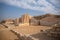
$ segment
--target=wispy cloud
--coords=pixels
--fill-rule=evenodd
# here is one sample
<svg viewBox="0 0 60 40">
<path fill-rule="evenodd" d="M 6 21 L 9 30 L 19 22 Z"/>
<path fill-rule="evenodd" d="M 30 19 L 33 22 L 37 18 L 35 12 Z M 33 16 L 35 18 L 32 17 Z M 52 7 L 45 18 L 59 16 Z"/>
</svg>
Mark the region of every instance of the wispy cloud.
<svg viewBox="0 0 60 40">
<path fill-rule="evenodd" d="M 47 13 L 54 13 L 54 14 L 60 13 L 60 9 L 57 9 L 56 7 L 60 7 L 59 5 L 60 1 L 58 0 L 56 1 L 56 0 L 49 0 L 48 2 L 47 0 L 2 0 L 2 1 L 0 1 L 0 2 L 3 2 L 10 5 L 13 5 L 21 8 L 24 8 L 24 9 L 36 10 L 36 11 L 42 11 Z M 53 5 L 53 4 L 55 4 Z M 54 5 L 56 5 L 54 6 Z"/>
</svg>

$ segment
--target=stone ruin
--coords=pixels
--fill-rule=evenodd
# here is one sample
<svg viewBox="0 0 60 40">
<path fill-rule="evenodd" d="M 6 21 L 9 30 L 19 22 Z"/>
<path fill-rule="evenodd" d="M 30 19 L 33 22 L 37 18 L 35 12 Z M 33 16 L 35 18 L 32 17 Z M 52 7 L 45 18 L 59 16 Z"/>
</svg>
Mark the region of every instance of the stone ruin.
<svg viewBox="0 0 60 40">
<path fill-rule="evenodd" d="M 21 16 L 21 24 L 20 22 L 19 27 L 21 25 L 25 25 L 23 26 L 28 25 L 29 25 L 29 22 L 31 18 L 31 16 L 27 14 L 25 14 Z"/>
</svg>

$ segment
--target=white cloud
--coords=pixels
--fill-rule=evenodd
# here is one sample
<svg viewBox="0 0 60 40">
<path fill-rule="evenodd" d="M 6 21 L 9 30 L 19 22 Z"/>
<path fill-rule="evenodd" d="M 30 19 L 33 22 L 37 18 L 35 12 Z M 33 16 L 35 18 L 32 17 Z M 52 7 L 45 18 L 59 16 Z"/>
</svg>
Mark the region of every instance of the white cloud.
<svg viewBox="0 0 60 40">
<path fill-rule="evenodd" d="M 48 0 L 50 1 L 55 4 L 56 4 L 60 3 L 60 0 Z"/>
<path fill-rule="evenodd" d="M 55 7 L 51 4 L 45 0 L 39 0 L 38 3 L 39 4 L 46 6 L 43 10 L 50 13 L 55 13 L 58 12 L 54 9 Z"/>
<path fill-rule="evenodd" d="M 55 10 L 55 8 L 52 4 L 45 0 L 36 0 L 38 1 L 32 0 L 4 0 L 0 1 L 1 2 L 3 2 L 7 4 L 16 6 L 26 9 L 36 10 L 39 11 L 43 11 L 47 13 L 59 13 L 59 11 Z M 58 3 L 54 0 L 50 0 L 51 2 L 56 3 Z M 44 7 L 40 7 L 41 5 L 46 6 Z M 37 6 L 31 6 L 33 5 L 39 5 Z"/>
</svg>

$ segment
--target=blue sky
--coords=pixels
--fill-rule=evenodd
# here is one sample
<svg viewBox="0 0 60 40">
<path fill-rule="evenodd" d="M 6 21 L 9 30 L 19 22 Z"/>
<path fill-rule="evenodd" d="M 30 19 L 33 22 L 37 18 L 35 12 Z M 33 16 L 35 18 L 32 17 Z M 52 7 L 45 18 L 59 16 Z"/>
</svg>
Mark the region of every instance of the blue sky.
<svg viewBox="0 0 60 40">
<path fill-rule="evenodd" d="M 24 14 L 24 13 L 28 13 L 33 16 L 36 15 L 40 15 L 48 13 L 55 14 L 60 14 L 60 0 L 0 0 L 0 21 L 2 19 L 13 18 L 17 18 Z"/>
</svg>

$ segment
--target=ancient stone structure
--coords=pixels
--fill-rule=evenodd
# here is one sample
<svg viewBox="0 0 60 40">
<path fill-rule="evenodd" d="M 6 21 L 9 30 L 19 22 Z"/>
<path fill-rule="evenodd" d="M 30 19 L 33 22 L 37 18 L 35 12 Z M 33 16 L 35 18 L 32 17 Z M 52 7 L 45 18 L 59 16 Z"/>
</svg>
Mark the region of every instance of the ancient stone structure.
<svg viewBox="0 0 60 40">
<path fill-rule="evenodd" d="M 5 24 L 13 24 L 14 23 L 13 20 L 9 19 L 5 21 Z"/>
<path fill-rule="evenodd" d="M 15 21 L 16 24 L 19 24 L 19 18 L 16 18 Z"/>
<path fill-rule="evenodd" d="M 34 26 L 40 25 L 39 22 L 40 24 L 39 20 L 34 19 L 36 18 L 31 18 L 29 23 L 31 24 L 29 25 L 36 25 Z"/>
<path fill-rule="evenodd" d="M 26 14 L 22 15 L 22 23 L 29 23 L 30 16 L 31 15 Z"/>
<path fill-rule="evenodd" d="M 31 16 L 27 14 L 25 14 L 21 16 L 21 23 L 18 25 L 29 25 L 29 21 L 31 18 Z"/>
</svg>

